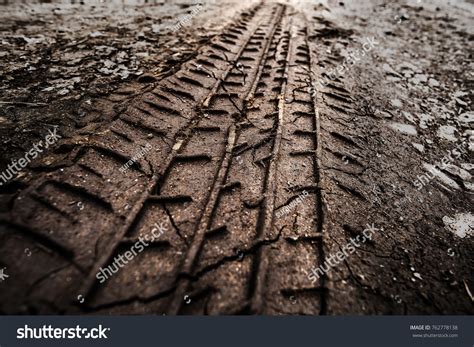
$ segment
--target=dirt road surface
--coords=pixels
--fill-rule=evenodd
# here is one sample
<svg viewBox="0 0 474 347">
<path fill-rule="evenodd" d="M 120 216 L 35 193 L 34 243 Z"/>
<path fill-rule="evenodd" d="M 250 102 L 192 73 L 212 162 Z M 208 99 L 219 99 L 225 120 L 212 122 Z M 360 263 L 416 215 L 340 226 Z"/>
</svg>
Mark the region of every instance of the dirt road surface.
<svg viewBox="0 0 474 347">
<path fill-rule="evenodd" d="M 202 2 L 138 1 L 23 3 L 0 2 L 0 139 L 2 143 L 0 166 L 0 312 L 4 314 L 190 314 L 195 315 L 258 314 L 272 315 L 473 314 L 474 273 L 472 152 L 473 148 L 472 52 L 474 4 L 463 1 L 327 1 L 216 1 Z"/>
</svg>

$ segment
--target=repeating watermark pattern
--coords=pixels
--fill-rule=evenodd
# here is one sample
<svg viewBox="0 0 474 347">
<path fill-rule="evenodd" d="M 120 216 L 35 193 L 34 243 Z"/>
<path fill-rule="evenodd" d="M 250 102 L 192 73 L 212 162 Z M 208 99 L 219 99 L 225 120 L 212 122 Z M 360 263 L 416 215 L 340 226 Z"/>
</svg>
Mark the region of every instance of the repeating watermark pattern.
<svg viewBox="0 0 474 347">
<path fill-rule="evenodd" d="M 7 268 L 3 268 L 1 269 L 0 270 L 0 281 L 4 281 L 5 279 L 9 277 L 9 275 L 8 275 L 4 272 L 6 269 Z"/>
<path fill-rule="evenodd" d="M 455 159 L 459 159 L 464 151 L 459 148 L 464 145 L 461 143 L 452 150 L 448 151 L 448 154 L 441 159 L 436 165 L 430 166 L 428 172 L 422 175 L 418 175 L 416 180 L 413 183 L 417 190 L 421 190 L 424 186 L 429 184 L 431 180 L 440 174 L 440 170 L 436 167 L 438 167 L 442 170 L 446 169 L 450 165 L 454 162 Z"/>
<path fill-rule="evenodd" d="M 127 170 L 135 163 L 151 150 L 152 146 L 151 145 L 147 143 L 144 148 L 143 148 L 138 152 L 126 163 L 122 166 L 119 170 L 123 173 Z"/>
<path fill-rule="evenodd" d="M 401 304 L 403 300 L 402 299 L 399 295 L 395 295 L 393 298 L 395 302 L 398 302 L 396 303 Z"/>
<path fill-rule="evenodd" d="M 290 302 L 294 305 L 297 303 L 297 300 L 294 295 L 293 295 L 289 297 Z"/>
<path fill-rule="evenodd" d="M 338 76 L 343 76 L 347 70 L 357 64 L 361 59 L 363 57 L 371 51 L 372 51 L 374 47 L 380 44 L 375 37 L 366 37 L 362 43 L 362 49 L 354 49 L 348 52 L 342 64 L 339 65 L 333 68 L 327 69 L 324 72 L 322 76 L 323 79 L 319 79 L 318 83 L 323 89 L 331 80 L 335 80 Z M 309 91 L 314 98 L 316 91 L 313 87 L 309 87 Z"/>
<path fill-rule="evenodd" d="M 105 268 L 101 267 L 99 272 L 96 275 L 97 280 L 102 284 L 106 281 L 131 261 L 146 248 L 150 243 L 148 242 L 153 242 L 161 237 L 168 230 L 168 226 L 162 223 L 159 225 L 155 222 L 154 227 L 148 235 L 138 237 L 138 241 L 135 242 L 130 249 L 123 254 L 120 254 L 114 258 L 113 262 Z"/>
<path fill-rule="evenodd" d="M 37 158 L 44 150 L 48 148 L 62 138 L 57 132 L 57 126 L 52 129 L 54 130 L 49 129 L 48 132 L 49 132 L 44 141 L 42 140 L 37 143 L 33 144 L 33 148 L 26 152 L 25 153 L 24 157 L 17 160 L 13 160 L 7 167 L 7 169 L 0 173 L 0 186 L 7 183 L 7 182 L 15 177 L 24 168 L 33 160 Z"/>
<path fill-rule="evenodd" d="M 463 147 L 465 143 L 460 143 L 455 148 L 448 151 L 448 154 L 438 161 L 436 165 L 425 165 L 425 169 L 427 173 L 417 176 L 416 180 L 413 181 L 413 184 L 418 191 L 427 185 L 436 177 L 442 177 L 443 175 L 441 171 L 452 165 L 455 159 L 459 159 L 462 155 L 468 153 Z M 397 189 L 398 192 L 406 195 L 404 197 L 391 202 L 401 208 L 407 203 L 412 204 L 416 203 L 416 199 L 412 199 L 400 186 L 392 185 L 392 188 Z M 378 187 L 374 187 L 372 191 L 374 195 L 372 199 L 372 204 L 376 203 L 376 204 L 382 205 L 382 197 L 384 196 L 384 192 Z M 469 138 L 467 146 L 469 147 L 473 139 Z M 399 218 L 403 221 L 403 216 Z"/>
<path fill-rule="evenodd" d="M 377 231 L 383 229 L 377 229 L 373 224 L 371 225 L 367 224 L 367 228 L 363 230 L 362 234 L 357 235 L 355 239 L 351 237 L 349 243 L 342 247 L 342 250 L 325 258 L 324 264 L 319 266 L 318 268 L 314 267 L 311 269 L 311 273 L 308 274 L 308 278 L 313 284 L 317 281 L 319 277 L 330 271 L 330 269 L 337 266 L 346 259 L 352 254 L 363 244 L 368 240 L 372 240 L 372 235 Z"/>
<path fill-rule="evenodd" d="M 276 214 L 276 217 L 279 218 L 289 213 L 290 212 L 298 205 L 309 195 L 307 191 L 305 190 L 303 190 L 301 194 L 294 200 L 289 204 L 280 209 Z"/>
<path fill-rule="evenodd" d="M 193 7 L 190 14 L 184 15 L 180 17 L 177 23 L 167 28 L 171 31 L 175 32 L 179 31 L 182 27 L 189 24 L 193 17 L 194 17 L 201 11 L 203 7 L 201 4 L 197 4 L 197 5 Z"/>
</svg>

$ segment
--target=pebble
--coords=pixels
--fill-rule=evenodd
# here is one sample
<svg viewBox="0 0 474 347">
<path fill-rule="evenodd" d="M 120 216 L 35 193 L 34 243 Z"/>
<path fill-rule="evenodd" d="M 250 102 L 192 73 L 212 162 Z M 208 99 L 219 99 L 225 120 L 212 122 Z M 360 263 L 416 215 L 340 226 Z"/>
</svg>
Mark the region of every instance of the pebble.
<svg viewBox="0 0 474 347">
<path fill-rule="evenodd" d="M 424 151 L 424 146 L 422 144 L 416 143 L 412 143 L 413 147 L 417 149 L 420 153 L 423 153 Z"/>
<path fill-rule="evenodd" d="M 426 83 L 428 80 L 428 76 L 423 74 L 417 74 L 409 81 L 412 83 L 417 85 L 418 84 L 421 82 Z"/>
<path fill-rule="evenodd" d="M 439 137 L 447 140 L 453 142 L 457 141 L 457 139 L 455 136 L 455 134 L 456 128 L 452 126 L 440 126 L 438 130 L 437 135 Z"/>
<path fill-rule="evenodd" d="M 403 77 L 387 64 L 384 64 L 383 67 L 383 69 L 387 74 L 392 75 L 398 77 L 402 78 L 400 77 Z"/>
<path fill-rule="evenodd" d="M 392 123 L 388 125 L 393 129 L 398 131 L 404 134 L 411 135 L 417 135 L 417 131 L 416 129 L 413 125 L 400 123 Z"/>
<path fill-rule="evenodd" d="M 440 85 L 440 84 L 436 79 L 430 78 L 428 82 L 431 87 L 439 87 Z"/>
<path fill-rule="evenodd" d="M 392 106 L 399 108 L 401 108 L 403 105 L 402 101 L 398 99 L 393 99 L 389 102 L 391 102 Z"/>
<path fill-rule="evenodd" d="M 458 105 L 463 106 L 468 106 L 468 104 L 460 99 L 458 98 L 453 99 L 455 100 Z"/>
</svg>

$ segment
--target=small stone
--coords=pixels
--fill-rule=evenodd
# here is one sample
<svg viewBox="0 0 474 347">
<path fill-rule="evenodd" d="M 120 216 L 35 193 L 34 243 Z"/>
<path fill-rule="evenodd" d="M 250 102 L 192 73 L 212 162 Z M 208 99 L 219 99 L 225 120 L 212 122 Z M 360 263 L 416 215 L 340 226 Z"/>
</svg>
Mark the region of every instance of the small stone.
<svg viewBox="0 0 474 347">
<path fill-rule="evenodd" d="M 468 104 L 462 100 L 458 98 L 455 98 L 456 103 L 461 106 L 468 106 Z"/>
<path fill-rule="evenodd" d="M 389 118 L 387 119 L 393 118 L 393 115 L 388 112 L 382 111 L 377 111 L 376 113 L 381 115 L 384 118 Z"/>
<path fill-rule="evenodd" d="M 413 147 L 417 149 L 420 153 L 423 153 L 424 151 L 424 146 L 422 144 L 416 143 L 412 143 Z"/>
<path fill-rule="evenodd" d="M 90 35 L 88 35 L 92 38 L 94 38 L 99 37 L 104 35 L 100 32 L 98 31 L 97 31 L 90 33 Z"/>
<path fill-rule="evenodd" d="M 402 78 L 400 77 L 403 77 L 387 64 L 384 64 L 383 66 L 383 70 L 389 75 L 390 75 L 394 76 Z"/>
<path fill-rule="evenodd" d="M 416 74 L 412 79 L 411 81 L 415 84 L 419 84 L 421 82 L 426 83 L 428 80 L 428 76 L 424 74 Z"/>
<path fill-rule="evenodd" d="M 404 111 L 402 111 L 402 114 L 406 120 L 407 118 L 407 120 L 412 123 L 416 123 L 416 119 L 415 118 L 411 113 Z"/>
<path fill-rule="evenodd" d="M 440 84 L 436 79 L 430 78 L 428 82 L 428 84 L 432 87 L 439 87 L 440 85 Z"/>
<path fill-rule="evenodd" d="M 438 137 L 445 139 L 452 142 L 454 142 L 458 139 L 455 136 L 455 134 L 456 128 L 452 126 L 440 126 L 437 133 Z"/>
<path fill-rule="evenodd" d="M 415 72 L 420 73 L 423 71 L 420 68 L 408 62 L 403 62 L 397 66 L 397 70 L 406 71 L 411 71 Z"/>
<path fill-rule="evenodd" d="M 403 105 L 402 101 L 398 99 L 393 99 L 389 102 L 391 102 L 392 106 L 399 108 L 401 108 Z"/>
<path fill-rule="evenodd" d="M 458 91 L 454 93 L 453 94 L 452 96 L 456 98 L 461 97 L 468 95 L 470 94 L 468 92 Z"/>
<path fill-rule="evenodd" d="M 474 123 L 474 112 L 469 112 L 461 114 L 458 117 L 458 121 L 462 123 L 466 123 L 466 124 L 470 123 Z"/>
<path fill-rule="evenodd" d="M 416 129 L 413 125 L 400 123 L 392 123 L 388 125 L 393 129 L 398 131 L 404 134 L 411 135 L 417 135 L 417 131 Z"/>
</svg>

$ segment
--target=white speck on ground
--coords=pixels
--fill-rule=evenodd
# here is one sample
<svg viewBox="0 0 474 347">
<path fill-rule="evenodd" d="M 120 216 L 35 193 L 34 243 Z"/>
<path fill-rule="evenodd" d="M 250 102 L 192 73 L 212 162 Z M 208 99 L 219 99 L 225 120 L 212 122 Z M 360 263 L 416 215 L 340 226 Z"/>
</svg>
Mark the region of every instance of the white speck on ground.
<svg viewBox="0 0 474 347">
<path fill-rule="evenodd" d="M 422 144 L 416 143 L 412 143 L 412 144 L 418 151 L 422 153 L 423 151 L 424 153 L 424 146 Z"/>
<path fill-rule="evenodd" d="M 440 126 L 437 133 L 438 137 L 445 139 L 452 142 L 458 141 L 455 135 L 456 128 L 452 126 Z"/>
<path fill-rule="evenodd" d="M 460 213 L 453 216 L 454 217 L 444 216 L 442 219 L 446 229 L 452 232 L 459 237 L 463 238 L 467 236 L 471 236 L 474 225 L 474 216 L 470 213 Z"/>
<path fill-rule="evenodd" d="M 417 135 L 417 131 L 416 128 L 412 125 L 400 123 L 392 123 L 388 125 L 393 129 L 398 131 L 404 134 L 411 135 Z"/>
</svg>

